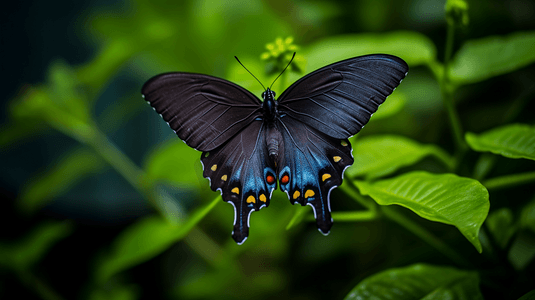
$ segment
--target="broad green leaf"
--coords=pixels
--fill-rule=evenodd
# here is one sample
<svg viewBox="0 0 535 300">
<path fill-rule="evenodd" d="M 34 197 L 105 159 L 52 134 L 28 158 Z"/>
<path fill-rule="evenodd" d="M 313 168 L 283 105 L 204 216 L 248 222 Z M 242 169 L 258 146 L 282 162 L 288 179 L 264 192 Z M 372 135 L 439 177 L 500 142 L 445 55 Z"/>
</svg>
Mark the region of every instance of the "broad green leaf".
<svg viewBox="0 0 535 300">
<path fill-rule="evenodd" d="M 483 251 L 478 237 L 479 230 L 488 214 L 490 204 L 488 192 L 483 185 L 477 181 L 469 178 L 465 178 L 452 174 L 442 174 L 438 175 L 419 171 L 405 174 L 394 178 L 374 182 L 354 181 L 361 193 L 370 196 L 380 205 L 390 205 L 394 204 L 406 207 L 425 219 L 455 226 L 476 248 L 479 252 Z"/>
<path fill-rule="evenodd" d="M 375 121 L 389 117 L 396 114 L 402 110 L 406 103 L 406 96 L 402 91 L 397 91 L 389 96 L 388 95 L 388 100 L 381 104 L 377 112 L 373 114 L 372 120 Z"/>
<path fill-rule="evenodd" d="M 390 174 L 403 167 L 411 165 L 419 161 L 427 156 L 431 156 L 435 157 L 451 168 L 454 160 L 442 149 L 434 145 L 424 145 L 405 137 L 392 135 L 376 135 L 359 139 L 352 143 L 354 147 L 353 152 L 355 161 L 352 167 L 347 170 L 348 176 L 364 176 L 368 179 L 376 178 Z"/>
<path fill-rule="evenodd" d="M 377 53 L 382 53 L 395 55 L 400 57 L 406 61 L 410 67 L 429 63 L 435 60 L 436 54 L 436 48 L 430 39 L 420 33 L 407 31 L 400 31 L 382 34 L 361 34 L 336 36 L 323 39 L 316 43 L 306 47 L 304 55 L 308 60 L 307 73 L 331 63 L 356 56 Z"/>
<path fill-rule="evenodd" d="M 160 146 L 149 154 L 144 163 L 144 169 L 148 179 L 152 182 L 159 180 L 163 180 L 180 185 L 190 185 L 198 187 L 200 183 L 195 170 L 195 165 L 200 163 L 201 152 L 192 149 L 183 142 L 177 138 L 170 141 Z"/>
<path fill-rule="evenodd" d="M 169 222 L 158 216 L 152 216 L 142 219 L 125 230 L 116 238 L 111 247 L 110 251 L 106 253 L 98 259 L 95 274 L 96 280 L 101 283 L 105 282 L 112 276 L 117 273 L 146 261 L 156 256 L 187 235 L 190 231 L 200 220 L 206 216 L 217 203 L 221 202 L 221 198 L 218 195 L 214 200 L 200 208 L 190 216 L 186 222 L 180 224 L 176 224 Z"/>
<path fill-rule="evenodd" d="M 67 222 L 47 222 L 40 224 L 27 235 L 19 240 L 10 244 L 3 242 L 0 245 L 0 265 L 4 265 L 13 269 L 22 271 L 26 270 L 42 259 L 51 247 L 59 241 L 65 238 L 72 233 L 73 227 L 71 223 Z"/>
<path fill-rule="evenodd" d="M 465 43 L 457 53 L 451 66 L 449 78 L 454 84 L 464 84 L 478 82 L 486 79 L 513 71 L 531 64 L 535 61 L 535 31 L 529 32 L 519 32 L 511 34 L 507 36 L 494 36 L 472 41 Z"/>
<path fill-rule="evenodd" d="M 107 166 L 100 157 L 90 150 L 85 148 L 80 148 L 69 153 L 63 157 L 51 167 L 28 182 L 22 190 L 18 203 L 19 208 L 26 213 L 33 213 L 44 206 L 55 198 L 61 195 L 85 177 L 98 172 Z"/>
<path fill-rule="evenodd" d="M 490 232 L 493 236 L 497 244 L 503 249 L 505 248 L 510 239 L 516 231 L 516 227 L 514 224 L 514 219 L 512 211 L 508 208 L 502 208 L 492 212 L 487 219 L 486 224 Z"/>
<path fill-rule="evenodd" d="M 345 300 L 370 299 L 378 300 L 382 299 L 389 300 L 393 299 L 400 300 L 427 299 L 464 299 L 468 300 L 483 299 L 482 295 L 479 289 L 479 277 L 477 272 L 460 270 L 455 268 L 429 265 L 425 264 L 417 264 L 406 267 L 387 270 L 371 276 L 360 282 L 345 298 Z"/>
<path fill-rule="evenodd" d="M 496 128 L 480 134 L 468 133 L 465 136 L 466 141 L 473 150 L 481 152 L 490 152 L 510 158 L 523 158 L 535 160 L 535 126 L 533 126 L 522 124 L 513 124 Z"/>
</svg>

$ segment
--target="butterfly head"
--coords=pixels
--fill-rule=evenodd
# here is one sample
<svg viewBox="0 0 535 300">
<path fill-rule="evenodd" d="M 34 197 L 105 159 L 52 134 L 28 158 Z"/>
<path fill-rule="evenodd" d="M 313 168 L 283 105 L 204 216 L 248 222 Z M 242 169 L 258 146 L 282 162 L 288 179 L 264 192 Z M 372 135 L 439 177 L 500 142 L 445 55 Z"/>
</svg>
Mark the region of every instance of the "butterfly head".
<svg viewBox="0 0 535 300">
<path fill-rule="evenodd" d="M 267 90 L 262 93 L 262 99 L 263 99 L 265 103 L 267 99 L 275 100 L 276 93 L 269 88 L 267 88 Z"/>
<path fill-rule="evenodd" d="M 268 87 L 266 91 L 262 93 L 263 103 L 263 108 L 264 116 L 266 119 L 271 121 L 274 120 L 277 113 L 277 109 L 276 108 L 277 104 L 275 100 L 275 92 L 273 91 L 269 88 Z"/>
</svg>

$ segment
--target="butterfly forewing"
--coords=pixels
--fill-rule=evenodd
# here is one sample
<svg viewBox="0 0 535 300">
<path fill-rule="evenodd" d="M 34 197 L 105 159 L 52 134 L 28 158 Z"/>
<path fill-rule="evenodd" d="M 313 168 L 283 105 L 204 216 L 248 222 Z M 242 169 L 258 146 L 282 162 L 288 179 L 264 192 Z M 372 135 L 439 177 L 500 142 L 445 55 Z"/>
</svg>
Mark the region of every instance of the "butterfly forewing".
<svg viewBox="0 0 535 300">
<path fill-rule="evenodd" d="M 265 135 L 266 130 L 263 122 L 259 120 L 252 123 L 222 146 L 209 152 L 204 152 L 201 158 L 203 165 L 203 175 L 210 179 L 211 190 L 220 190 L 224 201 L 234 204 L 235 213 L 233 237 L 239 245 L 246 240 L 249 230 L 249 218 L 251 213 L 269 205 L 271 194 L 276 187 L 275 171 L 268 157 Z"/>
<path fill-rule="evenodd" d="M 278 108 L 281 115 L 287 114 L 309 126 L 334 138 L 345 139 L 359 132 L 364 125 L 368 122 L 371 116 L 399 84 L 406 75 L 408 68 L 407 64 L 396 56 L 382 55 L 370 55 L 353 58 L 332 64 L 310 73 L 293 84 L 280 96 Z"/>
<path fill-rule="evenodd" d="M 251 93 L 233 83 L 219 78 L 201 74 L 185 73 L 168 73 L 153 77 L 142 87 L 142 93 L 144 97 L 163 118 L 182 140 L 191 147 L 201 151 L 210 151 L 220 146 L 261 115 L 261 101 Z"/>
</svg>

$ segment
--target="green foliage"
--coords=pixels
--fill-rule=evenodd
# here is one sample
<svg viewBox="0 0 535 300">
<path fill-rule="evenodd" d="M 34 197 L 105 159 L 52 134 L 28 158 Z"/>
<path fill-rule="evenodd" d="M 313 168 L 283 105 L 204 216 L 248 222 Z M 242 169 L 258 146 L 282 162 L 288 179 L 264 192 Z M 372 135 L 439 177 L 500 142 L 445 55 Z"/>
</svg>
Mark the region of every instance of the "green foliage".
<svg viewBox="0 0 535 300">
<path fill-rule="evenodd" d="M 73 231 L 73 225 L 69 222 L 47 222 L 42 223 L 24 237 L 17 241 L 9 243 L 4 243 L 0 244 L 0 266 L 9 268 L 18 272 L 22 272 L 27 270 L 42 260 L 45 255 L 50 248 L 59 241 L 70 235 Z"/>
<path fill-rule="evenodd" d="M 388 270 L 381 272 L 366 279 L 361 282 L 346 296 L 345 300 L 362 299 L 457 299 L 484 299 L 478 288 L 479 282 L 479 277 L 477 273 L 472 271 L 465 271 L 450 267 L 443 267 L 421 264 L 417 264 L 408 267 Z"/>
<path fill-rule="evenodd" d="M 27 290 L 41 298 L 122 299 L 158 298 L 185 299 L 301 298 L 308 299 L 480 299 L 494 296 L 505 299 L 530 299 L 533 295 L 535 248 L 535 201 L 532 187 L 535 181 L 535 135 L 532 86 L 535 40 L 535 30 L 524 27 L 500 34 L 515 25 L 509 24 L 497 32 L 478 29 L 492 23 L 497 12 L 488 5 L 448 0 L 438 13 L 418 1 L 400 2 L 389 0 L 355 2 L 353 6 L 336 2 L 232 1 L 224 4 L 206 0 L 190 0 L 180 4 L 163 1 L 127 0 L 125 7 L 93 9 L 78 18 L 89 30 L 83 37 L 97 49 L 93 58 L 78 66 L 68 65 L 69 58 L 52 60 L 43 83 L 26 85 L 7 105 L 6 122 L 0 128 L 0 143 L 3 166 L 14 165 L 10 156 L 24 151 L 21 162 L 2 173 L 18 186 L 5 183 L 6 194 L 16 199 L 0 207 L 10 237 L 0 240 L 0 299 L 13 282 L 18 293 Z M 226 78 L 259 95 L 264 89 L 231 57 L 235 55 L 267 87 L 286 65 L 295 50 L 295 60 L 272 87 L 279 94 L 302 75 L 335 61 L 373 53 L 397 54 L 411 66 L 408 77 L 380 108 L 363 131 L 351 139 L 356 163 L 345 172 L 345 182 L 331 193 L 332 216 L 336 224 L 328 238 L 317 234 L 310 207 L 290 206 L 285 194 L 275 191 L 269 208 L 251 216 L 251 239 L 239 247 L 230 239 L 233 207 L 222 203 L 219 193 L 213 193 L 201 173 L 200 154 L 172 136 L 172 132 L 143 103 L 139 91 L 143 82 L 153 75 L 168 71 L 185 71 L 205 73 Z M 72 239 L 86 239 L 87 226 L 68 210 L 69 204 L 97 220 L 95 209 L 77 203 L 84 197 L 108 204 L 104 209 L 118 221 L 129 215 L 132 203 L 121 207 L 119 202 L 140 198 L 150 210 L 113 229 L 95 245 L 68 246 Z M 60 253 L 80 254 L 80 261 L 66 269 Z M 69 293 L 65 276 L 89 280 L 72 285 L 77 291 Z M 473 36 L 479 39 L 464 41 L 455 38 Z"/>
<path fill-rule="evenodd" d="M 466 139 L 469 145 L 473 150 L 482 152 L 486 151 L 502 155 L 509 158 L 523 158 L 535 160 L 535 127 L 522 124 L 513 124 L 493 129 L 487 132 L 477 135 L 470 132 L 466 134 Z"/>
<path fill-rule="evenodd" d="M 390 205 L 395 204 L 408 208 L 420 216 L 429 220 L 456 226 L 459 230 L 476 248 L 480 253 L 482 249 L 478 237 L 479 230 L 487 216 L 489 209 L 488 192 L 478 181 L 468 178 L 463 178 L 453 174 L 446 174 L 436 175 L 424 172 L 412 172 L 394 178 L 378 181 L 372 183 L 364 181 L 354 181 L 363 195 L 368 195 L 381 205 Z"/>
<path fill-rule="evenodd" d="M 216 199 L 196 212 L 192 214 L 186 222 L 179 224 L 170 223 L 158 216 L 149 216 L 135 223 L 120 234 L 116 239 L 109 252 L 98 259 L 96 265 L 95 278 L 97 282 L 104 283 L 113 275 L 128 268 L 141 263 L 161 253 L 171 245 L 182 239 L 216 204 L 220 202 L 220 198 L 216 196 Z"/>
<path fill-rule="evenodd" d="M 353 167 L 346 172 L 351 176 L 365 176 L 366 179 L 372 179 L 388 175 L 403 167 L 412 165 L 427 156 L 433 156 L 452 169 L 453 165 L 453 160 L 445 151 L 434 145 L 424 145 L 403 136 L 383 135 L 377 135 L 359 139 L 354 142 L 355 145 L 353 150 L 355 162 Z"/>
<path fill-rule="evenodd" d="M 535 54 L 532 50 L 535 46 L 535 32 L 518 32 L 505 37 L 495 36 L 466 42 L 457 53 L 450 69 L 450 78 L 453 83 L 458 85 L 474 83 L 496 76 L 508 73 L 531 64 L 535 61 Z"/>
</svg>

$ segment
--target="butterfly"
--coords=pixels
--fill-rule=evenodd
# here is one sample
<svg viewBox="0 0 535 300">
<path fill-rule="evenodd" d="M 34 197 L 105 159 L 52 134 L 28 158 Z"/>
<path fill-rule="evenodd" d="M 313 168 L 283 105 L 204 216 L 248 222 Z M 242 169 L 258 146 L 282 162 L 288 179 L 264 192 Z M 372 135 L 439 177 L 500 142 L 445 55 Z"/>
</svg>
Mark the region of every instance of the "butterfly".
<svg viewBox="0 0 535 300">
<path fill-rule="evenodd" d="M 234 225 L 232 237 L 239 244 L 244 243 L 249 234 L 249 221 L 251 213 L 269 205 L 272 192 L 279 186 L 287 195 L 291 203 L 312 206 L 319 232 L 325 235 L 329 233 L 333 223 L 331 215 L 330 198 L 331 191 L 342 183 L 344 170 L 354 162 L 349 138 L 359 132 L 378 108 L 400 83 L 409 70 L 406 62 L 395 56 L 383 54 L 373 54 L 340 61 L 321 68 L 301 78 L 284 91 L 277 100 L 275 92 L 268 88 L 262 93 L 262 101 L 247 90 L 227 80 L 203 74 L 179 72 L 160 74 L 148 80 L 142 88 L 142 94 L 145 99 L 187 145 L 202 152 L 203 176 L 209 179 L 212 191 L 221 191 L 222 199 L 234 206 Z"/>
</svg>

